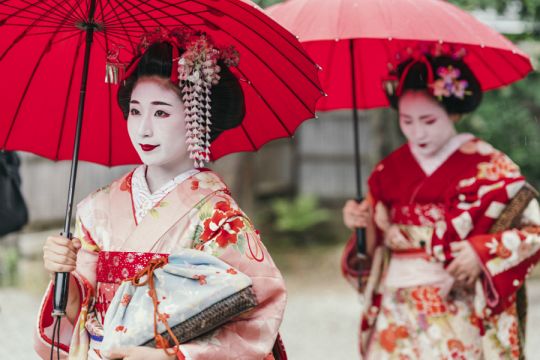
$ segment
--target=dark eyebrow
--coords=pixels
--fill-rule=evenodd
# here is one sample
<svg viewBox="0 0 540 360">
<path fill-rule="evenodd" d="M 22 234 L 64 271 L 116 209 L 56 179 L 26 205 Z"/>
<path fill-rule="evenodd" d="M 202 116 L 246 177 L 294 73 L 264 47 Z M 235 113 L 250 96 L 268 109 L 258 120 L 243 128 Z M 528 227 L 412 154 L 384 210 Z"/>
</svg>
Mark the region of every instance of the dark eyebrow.
<svg viewBox="0 0 540 360">
<path fill-rule="evenodd" d="M 413 117 L 407 114 L 401 113 L 400 113 L 400 117 L 412 118 Z"/>
<path fill-rule="evenodd" d="M 420 116 L 420 120 L 421 118 L 422 120 L 431 118 L 435 117 L 435 115 L 429 114 L 425 115 Z"/>
<path fill-rule="evenodd" d="M 152 104 L 150 105 L 160 105 L 171 106 L 172 108 L 172 105 L 164 102 L 158 101 L 154 101 L 150 103 Z M 131 100 L 130 103 L 133 104 L 140 104 L 140 102 L 136 100 Z"/>
<path fill-rule="evenodd" d="M 171 106 L 173 105 L 164 102 L 158 101 L 154 101 L 150 103 L 153 105 L 164 105 L 173 107 Z"/>
</svg>

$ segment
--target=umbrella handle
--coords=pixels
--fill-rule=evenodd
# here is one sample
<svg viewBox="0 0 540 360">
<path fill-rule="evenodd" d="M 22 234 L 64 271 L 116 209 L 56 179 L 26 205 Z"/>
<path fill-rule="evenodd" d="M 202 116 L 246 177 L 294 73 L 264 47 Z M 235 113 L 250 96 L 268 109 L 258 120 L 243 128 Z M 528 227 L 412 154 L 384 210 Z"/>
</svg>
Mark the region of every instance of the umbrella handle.
<svg viewBox="0 0 540 360">
<path fill-rule="evenodd" d="M 366 229 L 364 228 L 356 228 L 355 230 L 357 242 L 356 244 L 357 246 L 357 255 L 358 259 L 363 260 L 367 258 L 366 251 Z"/>
<path fill-rule="evenodd" d="M 53 302 L 53 308 L 52 317 L 62 317 L 66 315 L 66 309 L 68 298 L 69 291 L 70 273 L 66 272 L 56 272 L 55 275 L 53 293 L 54 291 Z M 69 232 L 67 237 L 71 240 L 73 235 Z M 63 232 L 59 235 L 64 236 Z"/>
</svg>

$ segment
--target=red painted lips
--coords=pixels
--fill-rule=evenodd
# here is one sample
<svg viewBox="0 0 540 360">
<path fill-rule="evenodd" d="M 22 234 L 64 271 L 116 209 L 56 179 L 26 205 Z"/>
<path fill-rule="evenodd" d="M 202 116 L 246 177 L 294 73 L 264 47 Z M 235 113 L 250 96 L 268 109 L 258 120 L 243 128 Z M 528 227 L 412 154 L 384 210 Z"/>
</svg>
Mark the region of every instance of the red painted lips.
<svg viewBox="0 0 540 360">
<path fill-rule="evenodd" d="M 142 144 L 139 144 L 142 150 L 146 152 L 152 151 L 153 150 L 159 146 L 159 145 Z"/>
</svg>

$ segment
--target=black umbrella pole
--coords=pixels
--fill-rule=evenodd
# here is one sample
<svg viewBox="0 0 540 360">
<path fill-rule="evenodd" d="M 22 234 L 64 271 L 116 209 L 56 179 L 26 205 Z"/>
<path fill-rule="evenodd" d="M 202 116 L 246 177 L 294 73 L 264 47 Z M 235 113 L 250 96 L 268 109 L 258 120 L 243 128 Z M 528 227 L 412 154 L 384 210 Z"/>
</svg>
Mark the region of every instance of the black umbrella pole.
<svg viewBox="0 0 540 360">
<path fill-rule="evenodd" d="M 95 0 L 91 0 L 88 23 L 84 24 L 86 32 L 86 42 L 83 67 L 78 109 L 75 139 L 71 167 L 68 196 L 66 210 L 63 235 L 71 239 L 72 237 L 70 230 L 77 171 L 82 126 L 86 93 L 89 64 L 94 31 L 95 26 L 94 22 Z M 52 316 L 62 317 L 66 315 L 66 309 L 69 291 L 69 282 L 70 274 L 61 272 L 55 274 L 53 306 Z"/>
<path fill-rule="evenodd" d="M 355 107 L 353 110 L 354 133 L 355 161 L 356 192 L 356 201 L 359 203 L 363 201 L 362 190 L 362 185 L 360 153 L 359 123 L 358 111 Z M 355 230 L 357 241 L 357 255 L 360 259 L 364 259 L 366 256 L 366 228 L 356 228 Z"/>
<path fill-rule="evenodd" d="M 354 146 L 355 150 L 354 152 L 356 187 L 356 200 L 359 204 L 363 200 L 362 191 L 361 165 L 360 152 L 359 121 L 356 88 L 355 54 L 354 45 L 354 39 L 350 39 L 349 44 L 351 64 L 352 97 L 353 124 L 354 134 Z M 365 228 L 357 228 L 355 230 L 357 242 L 357 255 L 359 259 L 366 259 L 366 232 Z"/>
</svg>

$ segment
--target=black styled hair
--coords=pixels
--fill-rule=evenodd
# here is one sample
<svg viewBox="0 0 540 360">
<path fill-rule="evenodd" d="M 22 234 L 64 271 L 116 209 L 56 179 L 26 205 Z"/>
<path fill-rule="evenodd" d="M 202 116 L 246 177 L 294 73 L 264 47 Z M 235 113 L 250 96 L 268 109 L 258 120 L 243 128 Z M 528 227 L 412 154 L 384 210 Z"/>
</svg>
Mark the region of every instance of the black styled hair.
<svg viewBox="0 0 540 360">
<path fill-rule="evenodd" d="M 426 56 L 427 60 L 431 66 L 432 75 L 435 80 L 438 78 L 437 71 L 440 67 L 452 67 L 460 70 L 460 80 L 465 80 L 468 82 L 467 93 L 462 100 L 456 96 L 442 97 L 439 101 L 448 114 L 464 114 L 472 112 L 480 105 L 483 94 L 480 83 L 468 66 L 464 61 L 447 56 L 440 56 L 436 57 Z M 411 59 L 400 64 L 397 69 L 397 78 L 401 79 L 404 71 L 409 67 L 405 76 L 403 80 L 401 95 L 409 90 L 418 91 L 426 91 L 430 94 L 432 94 L 431 90 L 428 85 L 428 67 L 425 63 Z M 387 97 L 392 107 L 398 110 L 399 97 L 395 90 L 387 93 Z M 417 62 L 408 67 L 409 64 L 413 61 Z"/>
<path fill-rule="evenodd" d="M 212 86 L 211 101 L 211 111 L 210 140 L 213 141 L 224 131 L 240 125 L 245 115 L 245 107 L 243 91 L 237 78 L 221 60 L 217 63 L 221 67 L 219 83 Z M 171 75 L 173 63 L 172 56 L 172 45 L 168 42 L 157 42 L 150 45 L 141 58 L 136 68 L 133 72 L 120 86 L 117 95 L 117 100 L 126 120 L 128 117 L 132 92 L 139 78 L 146 76 L 157 76 L 163 78 L 169 79 Z M 178 95 L 181 96 L 181 91 L 178 87 Z M 185 49 L 179 49 L 181 55 Z"/>
</svg>

